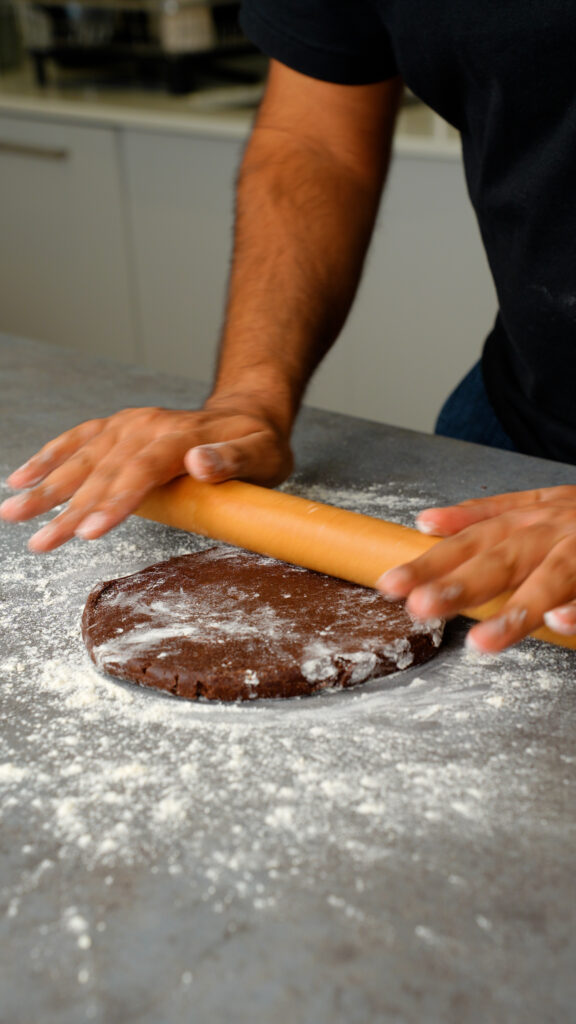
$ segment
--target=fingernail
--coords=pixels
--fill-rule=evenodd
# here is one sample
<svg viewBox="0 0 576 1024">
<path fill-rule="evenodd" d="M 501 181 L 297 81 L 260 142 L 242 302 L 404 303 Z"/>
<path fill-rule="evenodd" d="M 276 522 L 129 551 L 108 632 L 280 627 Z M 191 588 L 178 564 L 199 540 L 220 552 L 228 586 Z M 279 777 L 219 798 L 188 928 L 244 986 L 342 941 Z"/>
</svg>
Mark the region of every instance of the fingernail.
<svg viewBox="0 0 576 1024">
<path fill-rule="evenodd" d="M 33 462 L 37 464 L 44 464 L 52 460 L 57 449 L 57 444 L 55 445 L 51 444 L 46 446 L 43 451 L 36 454 L 26 465 L 28 466 Z"/>
<path fill-rule="evenodd" d="M 433 585 L 423 586 L 418 588 L 417 595 L 411 594 L 409 612 L 420 621 L 424 620 L 430 615 L 438 611 L 437 605 L 441 603 L 441 593 L 437 587 Z M 415 597 L 418 609 L 416 612 L 413 606 Z"/>
<path fill-rule="evenodd" d="M 429 535 L 442 536 L 445 535 L 436 522 L 432 519 L 428 517 L 425 520 L 420 517 L 426 513 L 423 513 L 416 518 L 416 526 L 419 532 Z"/>
<path fill-rule="evenodd" d="M 376 581 L 376 586 L 382 593 L 384 597 L 394 600 L 404 596 L 405 587 L 410 583 L 410 574 L 408 570 L 402 567 L 398 567 L 387 571 Z"/>
<path fill-rule="evenodd" d="M 0 506 L 0 514 L 5 514 L 6 513 L 11 514 L 20 512 L 24 507 L 28 499 L 28 494 L 24 493 L 6 499 Z"/>
<path fill-rule="evenodd" d="M 215 445 L 206 445 L 204 446 L 199 446 L 194 449 L 196 457 L 196 463 L 195 474 L 198 479 L 207 479 L 218 473 L 222 472 L 225 467 L 225 463 Z"/>
<path fill-rule="evenodd" d="M 21 470 L 17 470 L 7 479 L 7 483 L 11 486 L 18 488 L 22 486 L 29 488 L 33 487 L 40 483 L 44 478 L 46 474 L 45 472 L 36 473 L 33 477 L 26 477 L 24 484 L 20 483 L 20 484 L 13 482 L 15 477 Z"/>
<path fill-rule="evenodd" d="M 557 608 L 545 613 L 544 618 L 545 624 L 556 633 L 568 636 L 576 634 L 576 608 L 570 605 Z"/>
<path fill-rule="evenodd" d="M 30 466 L 30 461 L 28 461 L 23 464 L 12 471 L 8 478 L 8 480 L 17 475 L 28 470 Z"/>
<path fill-rule="evenodd" d="M 96 512 L 87 516 L 75 529 L 75 535 L 82 539 L 89 540 L 94 539 L 98 536 L 111 525 L 109 516 L 102 512 Z"/>
<path fill-rule="evenodd" d="M 458 599 L 463 594 L 463 586 L 459 584 L 452 584 L 441 588 L 433 584 L 420 588 L 419 597 L 424 600 L 425 604 L 439 604 L 444 605 L 449 604 Z"/>
<path fill-rule="evenodd" d="M 478 653 L 487 653 L 482 645 L 483 641 L 499 641 L 511 630 L 521 625 L 527 617 L 527 609 L 513 608 L 503 615 L 485 622 L 472 633 L 468 633 L 466 640 L 466 647 Z"/>
<path fill-rule="evenodd" d="M 486 649 L 483 645 L 483 639 L 499 639 L 505 634 L 506 630 L 504 626 L 498 624 L 505 620 L 495 620 L 493 629 L 489 630 L 487 627 L 483 628 L 481 634 L 477 634 L 471 631 L 466 635 L 465 642 L 466 649 L 477 654 L 490 654 L 495 652 Z"/>
<path fill-rule="evenodd" d="M 430 630 L 437 630 L 443 625 L 444 619 L 438 616 L 429 615 L 425 613 L 421 614 L 416 614 L 406 605 L 406 612 L 411 620 L 420 627 Z"/>
<path fill-rule="evenodd" d="M 436 616 L 445 614 L 450 611 L 453 604 L 463 593 L 464 587 L 459 584 L 451 584 L 442 588 L 435 584 L 430 584 L 418 588 L 409 598 L 410 612 L 420 621 L 428 619 L 431 615 Z M 418 609 L 416 613 L 414 609 L 415 604 Z"/>
<path fill-rule="evenodd" d="M 478 644 L 474 635 L 469 631 L 465 638 L 465 648 L 470 652 L 476 654 L 480 654 L 491 653 L 484 651 Z"/>
<path fill-rule="evenodd" d="M 37 550 L 39 544 L 41 544 L 46 541 L 51 541 L 56 533 L 58 528 L 58 525 L 54 519 L 31 537 L 28 543 L 28 547 L 32 550 Z"/>
</svg>

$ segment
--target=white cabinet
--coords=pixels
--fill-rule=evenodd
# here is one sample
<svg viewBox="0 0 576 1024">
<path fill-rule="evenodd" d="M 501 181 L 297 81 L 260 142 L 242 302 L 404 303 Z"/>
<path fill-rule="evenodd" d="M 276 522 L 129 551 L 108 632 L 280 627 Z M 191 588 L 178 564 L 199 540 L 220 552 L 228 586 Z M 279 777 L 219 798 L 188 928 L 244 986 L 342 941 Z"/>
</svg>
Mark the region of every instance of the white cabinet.
<svg viewBox="0 0 576 1024">
<path fill-rule="evenodd" d="M 308 392 L 307 401 L 326 408 L 413 429 L 431 430 L 445 397 L 480 355 L 483 339 L 491 327 L 496 311 L 496 298 L 475 218 L 467 196 L 461 163 L 456 157 L 428 157 L 399 152 L 394 160 L 359 293 L 345 329 Z"/>
<path fill-rule="evenodd" d="M 133 241 L 132 257 L 135 273 L 135 289 L 142 351 L 147 367 L 189 376 L 206 382 L 211 379 L 222 320 L 232 240 L 234 181 L 241 151 L 239 141 L 190 134 L 181 136 L 129 130 L 123 135 L 123 154 L 127 185 L 127 201 Z"/>
<path fill-rule="evenodd" d="M 57 121 L 2 115 L 0 119 L 0 330 L 62 344 L 87 352 L 129 361 L 137 358 L 129 280 L 123 200 L 118 169 L 115 132 L 109 128 L 79 126 Z"/>
</svg>

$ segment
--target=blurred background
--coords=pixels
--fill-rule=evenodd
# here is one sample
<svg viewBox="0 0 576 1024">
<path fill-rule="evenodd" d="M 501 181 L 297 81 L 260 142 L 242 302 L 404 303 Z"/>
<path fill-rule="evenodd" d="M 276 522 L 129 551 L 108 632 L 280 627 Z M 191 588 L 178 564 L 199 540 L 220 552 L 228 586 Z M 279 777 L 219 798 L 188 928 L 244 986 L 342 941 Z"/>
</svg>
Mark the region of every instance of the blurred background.
<svg viewBox="0 0 576 1024">
<path fill-rule="evenodd" d="M 209 382 L 218 345 L 230 255 L 235 173 L 263 88 L 268 63 L 244 37 L 237 22 L 240 4 L 219 0 L 94 0 L 63 4 L 26 0 L 0 0 L 0 331 Z M 457 133 L 407 91 L 399 123 L 393 165 L 357 302 L 341 339 L 315 378 L 306 398 L 310 405 L 428 431 L 445 396 L 478 356 L 495 314 L 496 302 L 474 218 L 466 194 Z"/>
</svg>

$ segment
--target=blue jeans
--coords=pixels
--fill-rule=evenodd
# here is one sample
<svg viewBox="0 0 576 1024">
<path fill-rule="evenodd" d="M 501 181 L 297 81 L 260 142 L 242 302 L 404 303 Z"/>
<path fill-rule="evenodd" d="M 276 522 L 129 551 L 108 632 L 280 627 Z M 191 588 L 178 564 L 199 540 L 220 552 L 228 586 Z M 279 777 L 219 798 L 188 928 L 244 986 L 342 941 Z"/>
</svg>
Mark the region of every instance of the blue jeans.
<svg viewBox="0 0 576 1024">
<path fill-rule="evenodd" d="M 447 399 L 439 414 L 435 427 L 435 434 L 512 451 L 518 450 L 501 425 L 490 403 L 485 389 L 481 364 L 477 362 Z"/>
</svg>

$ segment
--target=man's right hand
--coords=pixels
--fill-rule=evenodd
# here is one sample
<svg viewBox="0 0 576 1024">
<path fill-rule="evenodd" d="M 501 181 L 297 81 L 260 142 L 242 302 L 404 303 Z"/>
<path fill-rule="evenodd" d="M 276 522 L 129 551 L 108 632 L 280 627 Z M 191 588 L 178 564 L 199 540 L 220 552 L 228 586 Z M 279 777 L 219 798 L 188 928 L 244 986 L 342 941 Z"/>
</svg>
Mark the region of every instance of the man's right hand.
<svg viewBox="0 0 576 1024">
<path fill-rule="evenodd" d="M 6 520 L 23 522 L 68 501 L 67 508 L 30 540 L 32 551 L 50 551 L 77 534 L 87 539 L 98 538 L 136 509 L 150 489 L 186 472 L 199 479 L 215 483 L 233 477 L 261 484 L 276 485 L 291 472 L 290 430 L 310 376 L 338 334 L 354 296 L 375 219 L 389 157 L 402 86 L 400 79 L 348 87 L 313 79 L 272 61 L 267 88 L 239 174 L 234 254 L 220 358 L 213 395 L 200 412 L 141 409 L 125 410 L 105 419 L 88 421 L 56 438 L 9 478 L 8 484 L 26 492 L 3 503 L 0 514 Z"/>
<path fill-rule="evenodd" d="M 47 444 L 23 466 L 13 472 L 7 482 L 11 486 L 24 492 L 6 500 L 0 508 L 1 518 L 13 522 L 25 521 L 67 502 L 66 508 L 31 538 L 29 545 L 34 552 L 48 552 L 76 536 L 91 540 L 100 537 L 134 511 L 151 489 L 187 472 L 196 479 L 212 483 L 237 478 L 263 485 L 273 486 L 289 476 L 293 463 L 289 440 L 264 412 L 243 412 L 232 400 L 212 398 L 201 411 L 179 411 L 160 408 L 139 408 L 122 410 L 107 418 L 87 421 L 62 434 Z"/>
</svg>

